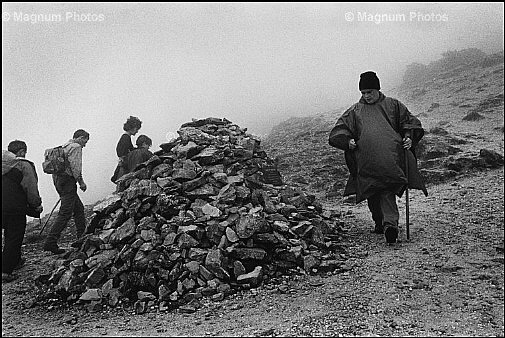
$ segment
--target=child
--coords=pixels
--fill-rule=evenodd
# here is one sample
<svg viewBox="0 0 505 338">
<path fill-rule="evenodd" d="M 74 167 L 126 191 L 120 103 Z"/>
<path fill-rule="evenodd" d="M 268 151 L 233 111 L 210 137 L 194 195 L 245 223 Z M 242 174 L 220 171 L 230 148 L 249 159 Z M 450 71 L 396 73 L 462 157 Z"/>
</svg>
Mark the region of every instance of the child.
<svg viewBox="0 0 505 338">
<path fill-rule="evenodd" d="M 126 174 L 127 173 L 134 171 L 137 166 L 138 165 L 150 159 L 154 155 L 149 149 L 152 145 L 152 140 L 145 135 L 140 135 L 136 141 L 137 148 L 133 150 L 126 156 L 125 165 Z"/>
</svg>

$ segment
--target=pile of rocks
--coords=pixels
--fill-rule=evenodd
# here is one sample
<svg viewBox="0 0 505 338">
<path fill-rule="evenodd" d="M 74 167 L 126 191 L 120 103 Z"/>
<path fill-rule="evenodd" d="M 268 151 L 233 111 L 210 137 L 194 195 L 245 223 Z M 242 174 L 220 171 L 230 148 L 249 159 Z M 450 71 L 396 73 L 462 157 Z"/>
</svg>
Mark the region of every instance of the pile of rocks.
<svg viewBox="0 0 505 338">
<path fill-rule="evenodd" d="M 310 272 L 331 271 L 343 264 L 336 253 L 342 234 L 338 213 L 324 210 L 313 196 L 275 180 L 272 185 L 263 174 L 263 169 L 268 167 L 271 175 L 272 162 L 260 146 L 260 140 L 226 119 L 206 118 L 181 125 L 178 138 L 162 145 L 152 158 L 121 178 L 116 192 L 94 207 L 95 214 L 88 227 L 85 236 L 72 245 L 77 249 L 70 252 L 52 273 L 38 278 L 38 285 L 55 292 L 68 301 L 87 302 L 93 306 L 115 306 L 124 299 L 135 303 L 137 312 L 141 313 L 148 307 L 156 304 L 161 309 L 196 303 L 203 297 L 219 300 L 239 289 L 251 288 L 294 269 Z"/>
</svg>

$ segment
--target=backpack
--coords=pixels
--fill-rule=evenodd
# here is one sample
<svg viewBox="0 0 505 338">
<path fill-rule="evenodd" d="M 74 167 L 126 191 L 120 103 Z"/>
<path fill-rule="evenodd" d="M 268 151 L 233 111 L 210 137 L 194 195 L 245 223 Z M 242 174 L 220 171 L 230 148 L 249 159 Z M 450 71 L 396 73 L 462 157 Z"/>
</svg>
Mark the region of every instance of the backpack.
<svg viewBox="0 0 505 338">
<path fill-rule="evenodd" d="M 43 171 L 48 174 L 64 174 L 65 170 L 69 165 L 68 160 L 64 152 L 64 148 L 61 146 L 57 146 L 57 147 L 46 149 L 44 155 L 44 161 L 42 164 Z"/>
</svg>

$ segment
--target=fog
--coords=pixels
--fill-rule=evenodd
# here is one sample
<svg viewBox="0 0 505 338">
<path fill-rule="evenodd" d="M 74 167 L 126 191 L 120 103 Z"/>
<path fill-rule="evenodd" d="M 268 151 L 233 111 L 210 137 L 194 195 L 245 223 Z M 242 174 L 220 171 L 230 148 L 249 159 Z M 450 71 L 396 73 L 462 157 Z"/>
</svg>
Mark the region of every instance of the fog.
<svg viewBox="0 0 505 338">
<path fill-rule="evenodd" d="M 50 176 L 42 172 L 43 149 L 62 144 L 71 138 L 74 131 L 81 128 L 90 132 L 90 139 L 83 152 L 83 176 L 89 190 L 78 193 L 85 204 L 92 203 L 112 192 L 116 187 L 109 181 L 117 162 L 115 148 L 127 116 L 138 116 L 143 122 L 140 133 L 153 138 L 153 152 L 184 124 L 193 118 L 224 117 L 260 136 L 267 134 L 274 125 L 292 116 L 305 116 L 348 106 L 359 99 L 358 82 L 360 73 L 373 69 L 378 75 L 384 92 L 398 85 L 406 66 L 414 61 L 426 64 L 439 58 L 444 51 L 476 47 L 488 53 L 503 50 L 503 25 L 504 9 L 502 3 L 169 3 L 42 3 L 2 3 L 2 150 L 14 139 L 24 140 L 28 146 L 27 158 L 36 164 L 45 215 L 59 199 Z"/>
</svg>

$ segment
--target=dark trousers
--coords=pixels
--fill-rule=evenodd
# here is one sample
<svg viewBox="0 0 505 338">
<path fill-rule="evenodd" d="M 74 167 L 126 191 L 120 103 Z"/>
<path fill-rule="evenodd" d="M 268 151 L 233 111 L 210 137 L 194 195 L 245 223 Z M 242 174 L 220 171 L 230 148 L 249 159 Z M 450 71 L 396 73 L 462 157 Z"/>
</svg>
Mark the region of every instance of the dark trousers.
<svg viewBox="0 0 505 338">
<path fill-rule="evenodd" d="M 84 207 L 77 193 L 77 182 L 73 177 L 66 175 L 53 175 L 53 182 L 58 193 L 61 199 L 61 205 L 57 216 L 47 236 L 44 247 L 53 247 L 57 246 L 57 242 L 62 232 L 65 228 L 69 220 L 73 217 L 75 222 L 77 239 L 79 238 L 84 234 L 85 228 L 85 220 Z"/>
<path fill-rule="evenodd" d="M 4 215 L 2 212 L 2 229 L 4 229 L 4 245 L 2 253 L 2 273 L 12 273 L 14 269 L 21 259 L 21 248 L 25 233 L 26 227 L 26 215 Z"/>
<path fill-rule="evenodd" d="M 393 226 L 397 227 L 399 220 L 399 214 L 398 207 L 396 201 L 396 197 L 395 193 L 388 191 L 384 191 L 376 193 L 367 199 L 369 209 L 372 215 L 372 218 L 377 226 Z"/>
</svg>

